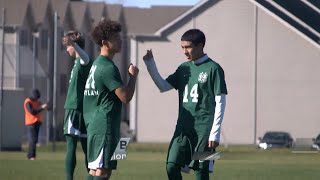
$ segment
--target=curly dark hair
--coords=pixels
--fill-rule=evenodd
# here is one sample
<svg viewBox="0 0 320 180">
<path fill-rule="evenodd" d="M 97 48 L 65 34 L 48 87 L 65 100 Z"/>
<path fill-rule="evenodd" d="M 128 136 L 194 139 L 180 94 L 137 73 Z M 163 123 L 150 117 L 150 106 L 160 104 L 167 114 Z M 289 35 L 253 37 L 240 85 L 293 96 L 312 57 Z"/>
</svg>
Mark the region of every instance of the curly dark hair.
<svg viewBox="0 0 320 180">
<path fill-rule="evenodd" d="M 70 45 L 68 42 L 67 38 L 69 37 L 71 38 L 73 42 L 77 43 L 79 46 L 79 47 L 83 49 L 85 46 L 85 41 L 82 35 L 77 31 L 69 31 L 63 36 L 62 41 L 63 45 L 67 46 Z"/>
<path fill-rule="evenodd" d="M 93 38 L 94 42 L 100 46 L 102 46 L 102 40 L 108 40 L 115 35 L 120 32 L 121 32 L 121 25 L 119 22 L 110 20 L 108 19 L 104 19 L 99 22 L 99 23 L 93 30 L 91 34 L 92 38 Z"/>
</svg>

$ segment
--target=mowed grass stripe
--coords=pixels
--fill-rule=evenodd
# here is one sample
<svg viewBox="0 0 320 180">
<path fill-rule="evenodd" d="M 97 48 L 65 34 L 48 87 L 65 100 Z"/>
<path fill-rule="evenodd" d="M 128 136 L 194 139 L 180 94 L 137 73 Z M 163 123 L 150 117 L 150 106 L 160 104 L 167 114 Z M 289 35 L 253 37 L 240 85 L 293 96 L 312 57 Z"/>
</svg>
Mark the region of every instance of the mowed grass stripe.
<svg viewBox="0 0 320 180">
<path fill-rule="evenodd" d="M 216 162 L 215 170 L 215 174 L 211 174 L 210 178 L 216 180 L 308 180 L 318 180 L 320 176 L 320 153 L 312 154 L 295 154 L 290 151 L 285 149 L 277 150 L 269 150 L 265 151 L 256 149 L 254 146 L 231 146 L 227 149 L 222 147 L 218 149 L 224 152 L 222 159 Z M 64 173 L 65 143 L 59 143 L 56 152 L 51 152 L 51 147 L 42 147 L 38 148 L 38 157 L 36 161 L 29 161 L 26 157 L 26 152 L 0 152 L 0 180 L 23 180 L 27 179 L 36 180 L 65 180 Z M 167 148 L 167 144 L 130 144 L 128 152 L 127 159 L 119 162 L 118 166 L 119 170 L 113 172 L 112 179 L 119 180 L 163 180 L 167 179 L 165 168 L 166 152 Z M 85 179 L 86 174 L 83 154 L 79 148 L 77 155 L 77 167 L 75 171 L 75 180 Z M 195 178 L 192 172 L 189 174 L 183 174 L 184 180 L 194 180 Z"/>
</svg>

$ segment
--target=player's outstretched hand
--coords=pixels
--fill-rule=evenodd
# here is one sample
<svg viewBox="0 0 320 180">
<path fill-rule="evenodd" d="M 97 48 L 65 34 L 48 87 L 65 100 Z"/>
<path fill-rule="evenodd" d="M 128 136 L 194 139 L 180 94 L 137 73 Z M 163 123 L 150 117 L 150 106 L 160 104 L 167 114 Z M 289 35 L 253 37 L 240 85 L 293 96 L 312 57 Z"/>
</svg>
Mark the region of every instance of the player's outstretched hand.
<svg viewBox="0 0 320 180">
<path fill-rule="evenodd" d="M 135 77 L 137 77 L 139 72 L 139 69 L 137 67 L 130 63 L 128 70 L 129 75 Z"/>
<path fill-rule="evenodd" d="M 153 54 L 151 48 L 149 51 L 148 49 L 146 53 L 143 57 L 143 60 L 146 61 L 151 60 L 149 59 L 153 59 Z"/>
</svg>

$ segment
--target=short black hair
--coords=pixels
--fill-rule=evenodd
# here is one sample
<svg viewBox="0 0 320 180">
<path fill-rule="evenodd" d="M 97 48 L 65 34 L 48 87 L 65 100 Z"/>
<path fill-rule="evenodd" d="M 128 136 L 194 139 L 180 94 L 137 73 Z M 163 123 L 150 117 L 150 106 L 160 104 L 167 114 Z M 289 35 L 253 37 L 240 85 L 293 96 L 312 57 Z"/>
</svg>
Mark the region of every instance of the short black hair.
<svg viewBox="0 0 320 180">
<path fill-rule="evenodd" d="M 202 43 L 204 48 L 206 40 L 204 33 L 201 30 L 197 29 L 191 29 L 187 31 L 182 35 L 181 40 L 182 41 L 189 41 L 193 43 L 191 44 L 197 45 L 201 43 Z"/>
<path fill-rule="evenodd" d="M 41 95 L 39 90 L 36 88 L 32 89 L 32 90 L 30 94 L 30 98 L 32 99 L 36 99 L 35 100 L 40 98 Z"/>
</svg>

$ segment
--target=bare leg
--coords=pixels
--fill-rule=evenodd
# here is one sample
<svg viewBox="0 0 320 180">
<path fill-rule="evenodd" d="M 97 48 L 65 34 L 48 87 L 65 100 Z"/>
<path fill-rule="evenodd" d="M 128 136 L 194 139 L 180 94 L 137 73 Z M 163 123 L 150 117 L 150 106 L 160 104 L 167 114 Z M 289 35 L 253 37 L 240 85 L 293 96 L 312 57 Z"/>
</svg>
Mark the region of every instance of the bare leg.
<svg viewBox="0 0 320 180">
<path fill-rule="evenodd" d="M 112 173 L 112 170 L 110 169 L 102 168 L 98 168 L 95 172 L 95 176 L 104 177 L 107 179 L 109 179 Z"/>
<path fill-rule="evenodd" d="M 89 174 L 92 176 L 96 176 L 96 171 L 91 169 L 89 170 Z"/>
</svg>

